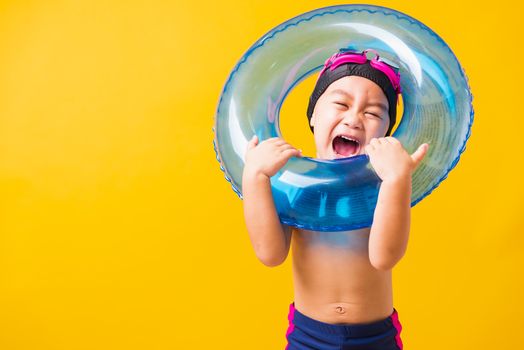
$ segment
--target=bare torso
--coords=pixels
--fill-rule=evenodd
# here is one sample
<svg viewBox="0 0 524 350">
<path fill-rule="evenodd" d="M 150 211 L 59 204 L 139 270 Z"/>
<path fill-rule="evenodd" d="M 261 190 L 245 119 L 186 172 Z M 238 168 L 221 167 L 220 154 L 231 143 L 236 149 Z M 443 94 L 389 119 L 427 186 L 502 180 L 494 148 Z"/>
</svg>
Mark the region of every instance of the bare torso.
<svg viewBox="0 0 524 350">
<path fill-rule="evenodd" d="M 296 309 L 308 317 L 324 322 L 334 324 L 342 324 L 367 323 L 384 319 L 391 315 L 393 311 L 392 278 L 391 270 L 385 271 L 377 270 L 371 265 L 368 252 L 369 228 L 340 232 L 321 232 L 293 229 L 291 249 L 293 261 L 294 299 Z"/>
</svg>

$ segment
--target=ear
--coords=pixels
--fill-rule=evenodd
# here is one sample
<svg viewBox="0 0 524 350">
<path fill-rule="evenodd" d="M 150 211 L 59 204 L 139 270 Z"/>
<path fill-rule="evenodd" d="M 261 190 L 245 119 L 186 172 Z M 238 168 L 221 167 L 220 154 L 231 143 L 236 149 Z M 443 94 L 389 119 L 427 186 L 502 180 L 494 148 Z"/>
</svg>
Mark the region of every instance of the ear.
<svg viewBox="0 0 524 350">
<path fill-rule="evenodd" d="M 313 127 L 314 127 L 316 118 L 316 114 L 313 112 L 312 116 L 310 120 L 310 126 Z"/>
</svg>

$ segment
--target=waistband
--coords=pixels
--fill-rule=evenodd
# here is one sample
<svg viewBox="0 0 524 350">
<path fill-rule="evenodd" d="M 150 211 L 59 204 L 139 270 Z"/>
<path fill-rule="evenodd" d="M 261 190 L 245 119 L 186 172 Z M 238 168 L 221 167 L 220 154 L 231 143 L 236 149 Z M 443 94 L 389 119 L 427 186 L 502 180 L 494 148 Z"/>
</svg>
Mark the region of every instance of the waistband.
<svg viewBox="0 0 524 350">
<path fill-rule="evenodd" d="M 294 302 L 290 304 L 288 319 L 290 323 L 299 328 L 306 328 L 311 331 L 320 331 L 324 333 L 338 335 L 343 335 L 347 337 L 367 337 L 386 332 L 387 331 L 394 327 L 394 320 L 398 320 L 398 314 L 396 308 L 390 316 L 382 320 L 376 321 L 370 323 L 356 324 L 332 324 L 313 319 L 301 313 L 296 308 L 295 310 Z"/>
</svg>

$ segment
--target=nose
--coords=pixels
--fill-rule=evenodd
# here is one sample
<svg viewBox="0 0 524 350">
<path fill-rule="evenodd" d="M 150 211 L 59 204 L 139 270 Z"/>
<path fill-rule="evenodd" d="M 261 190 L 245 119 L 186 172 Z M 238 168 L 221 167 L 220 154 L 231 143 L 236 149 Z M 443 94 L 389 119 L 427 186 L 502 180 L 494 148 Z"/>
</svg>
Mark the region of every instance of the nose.
<svg viewBox="0 0 524 350">
<path fill-rule="evenodd" d="M 348 109 L 344 115 L 343 118 L 342 123 L 346 125 L 351 128 L 360 129 L 362 129 L 363 126 L 361 117 L 360 117 L 358 112 L 352 109 Z"/>
</svg>

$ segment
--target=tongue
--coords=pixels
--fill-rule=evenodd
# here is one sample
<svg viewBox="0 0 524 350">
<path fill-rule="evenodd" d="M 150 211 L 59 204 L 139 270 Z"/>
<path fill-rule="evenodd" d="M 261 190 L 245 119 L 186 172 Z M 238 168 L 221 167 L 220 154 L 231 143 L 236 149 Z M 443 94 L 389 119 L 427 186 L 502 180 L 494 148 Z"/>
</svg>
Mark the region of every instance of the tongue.
<svg viewBox="0 0 524 350">
<path fill-rule="evenodd" d="M 357 152 L 358 145 L 355 141 L 347 140 L 341 137 L 337 136 L 333 141 L 333 147 L 336 153 L 337 153 L 344 156 L 348 156 L 353 154 Z"/>
</svg>

